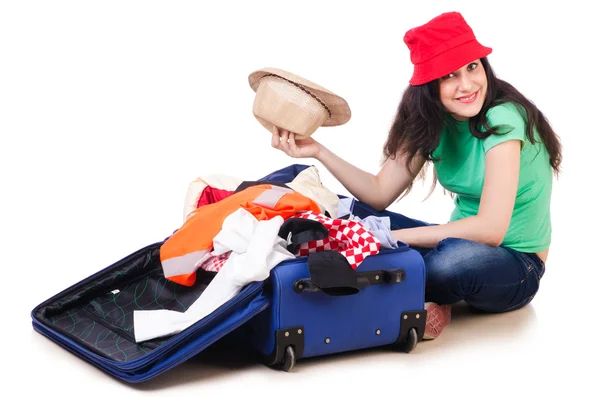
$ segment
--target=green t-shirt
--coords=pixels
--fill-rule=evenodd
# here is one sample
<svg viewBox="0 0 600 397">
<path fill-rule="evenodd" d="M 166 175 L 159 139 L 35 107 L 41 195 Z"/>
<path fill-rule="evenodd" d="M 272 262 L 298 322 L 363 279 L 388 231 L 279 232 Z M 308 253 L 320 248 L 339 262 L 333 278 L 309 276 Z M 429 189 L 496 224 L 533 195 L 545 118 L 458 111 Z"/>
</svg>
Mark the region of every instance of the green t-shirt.
<svg viewBox="0 0 600 397">
<path fill-rule="evenodd" d="M 492 135 L 484 139 L 475 138 L 469 131 L 468 121 L 450 123 L 451 125 L 442 129 L 439 145 L 433 153 L 434 158 L 440 158 L 439 162 L 434 163 L 439 182 L 447 190 L 455 193 L 455 208 L 450 217 L 450 221 L 477 215 L 484 182 L 486 152 L 497 144 L 513 139 L 521 140 L 520 171 L 516 200 L 510 224 L 502 245 L 523 252 L 537 252 L 545 250 L 550 244 L 551 232 L 550 203 L 553 177 L 548 154 L 536 130 L 534 134 L 537 142 L 533 146 L 526 136 L 526 123 L 514 104 L 507 103 L 491 108 L 486 115 L 490 126 L 500 126 L 500 132 L 510 131 L 502 135 Z"/>
</svg>

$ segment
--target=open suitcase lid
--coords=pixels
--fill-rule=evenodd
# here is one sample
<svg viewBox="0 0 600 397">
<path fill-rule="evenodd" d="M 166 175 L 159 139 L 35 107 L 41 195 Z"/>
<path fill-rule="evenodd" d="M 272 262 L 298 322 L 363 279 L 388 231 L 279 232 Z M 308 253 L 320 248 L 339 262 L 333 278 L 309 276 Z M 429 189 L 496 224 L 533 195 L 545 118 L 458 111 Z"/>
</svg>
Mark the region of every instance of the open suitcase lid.
<svg viewBox="0 0 600 397">
<path fill-rule="evenodd" d="M 133 335 L 133 311 L 143 308 L 147 310 L 164 309 L 182 311 L 196 300 L 211 278 L 207 273 L 201 277 L 192 289 L 165 280 L 156 264 L 162 243 L 156 243 L 143 248 L 68 288 L 35 307 L 31 313 L 33 328 L 61 346 L 112 375 L 128 382 L 141 382 L 152 378 L 189 359 L 237 328 L 269 306 L 269 301 L 263 293 L 263 282 L 254 282 L 246 286 L 232 299 L 190 327 L 175 335 L 137 343 Z"/>
</svg>

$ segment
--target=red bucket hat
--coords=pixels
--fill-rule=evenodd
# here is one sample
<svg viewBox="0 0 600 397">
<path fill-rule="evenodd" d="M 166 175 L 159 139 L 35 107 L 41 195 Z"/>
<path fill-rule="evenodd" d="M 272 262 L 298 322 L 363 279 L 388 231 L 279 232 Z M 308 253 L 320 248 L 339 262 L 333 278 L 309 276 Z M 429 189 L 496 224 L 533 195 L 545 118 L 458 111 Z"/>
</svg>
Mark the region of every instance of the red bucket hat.
<svg viewBox="0 0 600 397">
<path fill-rule="evenodd" d="M 414 65 L 414 71 L 409 85 L 420 85 L 442 77 L 458 69 L 471 61 L 487 56 L 492 52 L 491 48 L 481 45 L 477 40 L 472 30 L 459 12 L 447 12 L 434 18 L 425 24 L 414 28 L 407 31 L 403 39 L 409 49 L 411 61 Z"/>
</svg>

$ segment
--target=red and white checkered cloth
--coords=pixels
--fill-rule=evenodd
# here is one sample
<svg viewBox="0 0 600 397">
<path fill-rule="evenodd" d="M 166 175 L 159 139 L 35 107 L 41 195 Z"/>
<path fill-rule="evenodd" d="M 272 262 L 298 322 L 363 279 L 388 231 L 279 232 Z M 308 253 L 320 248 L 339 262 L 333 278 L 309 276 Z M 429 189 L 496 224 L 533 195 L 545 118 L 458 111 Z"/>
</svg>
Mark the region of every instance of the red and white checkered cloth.
<svg viewBox="0 0 600 397">
<path fill-rule="evenodd" d="M 228 259 L 232 251 L 229 251 L 219 255 L 216 255 L 211 252 L 209 254 L 210 257 L 206 260 L 199 266 L 206 271 L 214 272 L 218 272 L 222 267 Z"/>
<path fill-rule="evenodd" d="M 359 223 L 355 221 L 344 219 L 333 219 L 312 211 L 307 211 L 294 216 L 294 217 L 314 220 L 321 222 L 329 231 L 329 236 L 321 240 L 315 240 L 300 244 L 297 256 L 305 256 L 312 252 L 328 250 L 336 250 L 346 257 L 353 270 L 368 256 L 378 254 L 380 249 L 380 242 L 373 234 L 368 231 Z"/>
</svg>

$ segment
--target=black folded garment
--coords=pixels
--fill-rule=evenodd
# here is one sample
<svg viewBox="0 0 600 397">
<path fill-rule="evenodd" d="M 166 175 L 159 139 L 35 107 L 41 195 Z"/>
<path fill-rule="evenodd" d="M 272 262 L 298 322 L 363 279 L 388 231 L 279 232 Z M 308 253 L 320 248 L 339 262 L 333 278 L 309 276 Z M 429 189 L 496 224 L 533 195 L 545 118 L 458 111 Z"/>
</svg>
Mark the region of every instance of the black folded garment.
<svg viewBox="0 0 600 397">
<path fill-rule="evenodd" d="M 280 237 L 288 241 L 287 250 L 296 256 L 298 249 L 301 244 L 306 242 L 325 239 L 329 234 L 328 229 L 321 223 L 315 220 L 296 218 L 288 218 L 282 225 L 278 234 Z"/>
<path fill-rule="evenodd" d="M 355 294 L 359 292 L 359 285 L 356 271 L 351 266 L 343 255 L 337 251 L 330 250 L 309 253 L 307 262 L 311 280 L 317 286 L 326 294 L 334 296 Z"/>
</svg>

